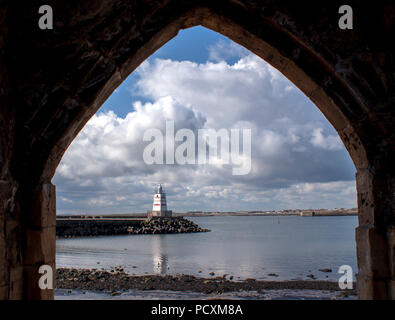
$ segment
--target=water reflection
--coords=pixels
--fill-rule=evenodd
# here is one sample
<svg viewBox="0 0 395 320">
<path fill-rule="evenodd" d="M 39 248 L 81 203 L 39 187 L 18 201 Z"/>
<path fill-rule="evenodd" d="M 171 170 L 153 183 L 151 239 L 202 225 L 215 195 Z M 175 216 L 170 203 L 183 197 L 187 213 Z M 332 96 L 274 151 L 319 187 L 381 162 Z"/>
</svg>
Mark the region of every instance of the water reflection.
<svg viewBox="0 0 395 320">
<path fill-rule="evenodd" d="M 167 272 L 169 268 L 168 261 L 168 255 L 165 247 L 164 244 L 163 238 L 159 235 L 155 235 L 151 242 L 152 244 L 153 267 L 154 273 L 158 275 L 165 275 Z"/>
<path fill-rule="evenodd" d="M 205 233 L 117 236 L 65 239 L 57 239 L 57 267 L 94 268 L 103 268 L 110 270 L 116 266 L 123 266 L 126 272 L 137 275 L 152 274 L 188 274 L 207 277 L 213 272 L 217 275 L 227 274 L 243 278 L 273 279 L 267 274 L 274 273 L 279 275 L 275 280 L 287 280 L 312 274 L 323 280 L 338 280 L 338 272 L 324 273 L 317 270 L 327 267 L 337 271 L 340 265 L 348 264 L 356 271 L 355 238 L 354 230 L 358 223 L 357 217 L 300 217 L 294 216 L 282 217 L 279 225 L 278 218 L 269 216 L 247 217 L 235 217 L 197 217 L 192 220 L 204 228 L 210 228 L 212 232 Z"/>
</svg>

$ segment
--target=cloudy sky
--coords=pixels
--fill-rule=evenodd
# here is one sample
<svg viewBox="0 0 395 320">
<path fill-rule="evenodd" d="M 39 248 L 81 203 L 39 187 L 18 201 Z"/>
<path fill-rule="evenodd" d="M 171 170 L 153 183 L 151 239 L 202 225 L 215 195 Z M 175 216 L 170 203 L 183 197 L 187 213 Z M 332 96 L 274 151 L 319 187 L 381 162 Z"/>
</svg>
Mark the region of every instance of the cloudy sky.
<svg viewBox="0 0 395 320">
<path fill-rule="evenodd" d="M 192 210 L 212 211 L 217 210 L 271 210 L 297 208 L 356 208 L 355 168 L 338 135 L 317 108 L 290 82 L 282 74 L 248 51 L 225 38 L 204 28 L 198 27 L 183 31 L 146 61 L 119 86 L 98 112 L 87 124 L 66 152 L 52 182 L 57 186 L 57 202 L 58 214 L 73 213 L 111 213 L 144 212 L 151 209 L 153 190 L 157 183 L 162 182 L 168 195 L 168 208 L 178 212 Z M 158 164 L 148 165 L 143 160 L 143 151 L 150 142 L 143 141 L 144 132 L 150 129 L 159 129 L 164 135 L 166 119 L 174 121 L 176 131 L 183 128 L 190 129 L 195 133 L 200 129 L 251 129 L 251 172 L 246 175 L 232 175 L 232 168 L 228 165 L 208 164 L 202 165 Z"/>
</svg>

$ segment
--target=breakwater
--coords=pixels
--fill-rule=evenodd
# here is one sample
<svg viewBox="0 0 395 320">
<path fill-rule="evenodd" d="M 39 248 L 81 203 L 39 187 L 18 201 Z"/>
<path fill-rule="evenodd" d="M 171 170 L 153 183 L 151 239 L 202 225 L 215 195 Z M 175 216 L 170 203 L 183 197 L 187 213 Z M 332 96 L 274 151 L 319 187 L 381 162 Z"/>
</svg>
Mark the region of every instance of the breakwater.
<svg viewBox="0 0 395 320">
<path fill-rule="evenodd" d="M 140 234 L 156 234 L 179 233 L 206 232 L 211 230 L 201 228 L 193 222 L 182 217 L 166 218 L 150 218 L 152 219 L 138 218 L 85 218 L 79 217 L 77 218 L 59 218 L 56 222 L 56 236 L 68 238 L 73 237 L 99 236 L 102 235 L 117 235 Z"/>
<path fill-rule="evenodd" d="M 193 222 L 184 218 L 180 217 L 176 217 L 174 218 L 153 218 L 149 220 L 145 221 L 139 225 L 130 226 L 127 231 L 131 234 L 153 234 L 176 233 L 204 232 L 211 231 L 208 229 L 203 229 Z"/>
</svg>

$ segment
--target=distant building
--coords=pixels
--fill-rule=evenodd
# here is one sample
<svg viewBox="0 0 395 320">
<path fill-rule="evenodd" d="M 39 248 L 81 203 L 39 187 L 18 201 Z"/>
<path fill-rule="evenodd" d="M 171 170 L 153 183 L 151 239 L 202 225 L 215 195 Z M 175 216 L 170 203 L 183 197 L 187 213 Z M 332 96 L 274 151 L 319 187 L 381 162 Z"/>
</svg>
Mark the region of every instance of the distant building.
<svg viewBox="0 0 395 320">
<path fill-rule="evenodd" d="M 167 209 L 166 193 L 164 192 L 162 187 L 161 184 L 158 184 L 156 192 L 154 195 L 153 206 L 152 211 L 148 212 L 148 216 L 151 217 L 171 217 L 172 215 L 172 211 Z"/>
<path fill-rule="evenodd" d="M 301 211 L 303 212 L 300 212 L 300 216 L 315 216 L 316 214 L 314 211 L 310 212 L 304 211 L 306 212 Z"/>
</svg>

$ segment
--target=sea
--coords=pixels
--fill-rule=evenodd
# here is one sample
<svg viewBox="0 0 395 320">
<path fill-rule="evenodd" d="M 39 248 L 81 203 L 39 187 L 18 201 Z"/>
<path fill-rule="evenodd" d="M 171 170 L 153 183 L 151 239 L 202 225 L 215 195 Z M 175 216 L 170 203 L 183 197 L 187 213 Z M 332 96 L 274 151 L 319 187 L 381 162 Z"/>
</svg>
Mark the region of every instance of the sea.
<svg viewBox="0 0 395 320">
<path fill-rule="evenodd" d="M 208 217 L 186 217 L 202 227 L 210 229 L 210 232 L 176 234 L 105 236 L 63 239 L 57 239 L 56 267 L 81 268 L 92 268 L 110 270 L 120 266 L 127 272 L 133 275 L 145 275 L 150 274 L 167 275 L 188 274 L 200 277 L 221 276 L 232 276 L 235 281 L 251 278 L 259 280 L 309 280 L 313 279 L 338 281 L 342 274 L 338 272 L 340 267 L 346 265 L 352 268 L 354 276 L 357 271 L 355 233 L 358 222 L 357 216 L 315 216 L 311 217 L 291 216 L 212 216 Z M 56 290 L 56 299 L 98 298 L 103 298 L 100 294 L 75 292 L 68 296 L 64 290 Z M 174 293 L 169 292 L 167 296 L 171 298 L 180 299 L 179 295 L 192 299 L 194 294 Z M 142 292 L 132 292 L 122 298 L 134 298 L 144 296 Z M 149 293 L 150 298 L 165 296 L 166 292 Z M 332 272 L 324 272 L 319 269 L 330 269 Z"/>
</svg>

